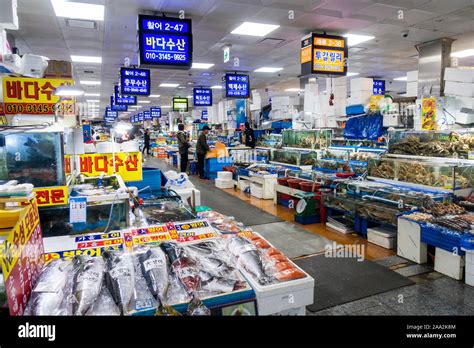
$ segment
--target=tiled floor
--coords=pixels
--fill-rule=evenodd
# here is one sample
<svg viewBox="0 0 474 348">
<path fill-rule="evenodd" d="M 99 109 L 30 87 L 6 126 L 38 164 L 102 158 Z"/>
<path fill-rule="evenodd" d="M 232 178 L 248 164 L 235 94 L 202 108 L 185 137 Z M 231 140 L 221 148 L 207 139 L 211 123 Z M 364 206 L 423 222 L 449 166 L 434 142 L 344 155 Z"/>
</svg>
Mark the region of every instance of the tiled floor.
<svg viewBox="0 0 474 348">
<path fill-rule="evenodd" d="M 442 275 L 423 265 L 416 265 L 409 261 L 396 256 L 394 251 L 387 250 L 367 242 L 366 238 L 356 235 L 346 235 L 326 228 L 324 224 L 298 225 L 305 230 L 341 244 L 349 245 L 354 244 L 360 244 L 365 246 L 365 259 L 374 260 L 380 264 L 410 278 L 415 284 L 330 308 L 314 313 L 307 311 L 307 315 L 440 315 L 474 315 L 474 287 L 467 286 L 462 281 L 458 281 Z M 289 222 L 293 222 L 293 210 L 274 204 L 272 200 L 264 200 L 258 199 L 234 189 L 227 189 L 226 192 L 233 195 L 254 206 Z M 155 159 L 150 159 L 149 164 L 157 163 Z"/>
</svg>

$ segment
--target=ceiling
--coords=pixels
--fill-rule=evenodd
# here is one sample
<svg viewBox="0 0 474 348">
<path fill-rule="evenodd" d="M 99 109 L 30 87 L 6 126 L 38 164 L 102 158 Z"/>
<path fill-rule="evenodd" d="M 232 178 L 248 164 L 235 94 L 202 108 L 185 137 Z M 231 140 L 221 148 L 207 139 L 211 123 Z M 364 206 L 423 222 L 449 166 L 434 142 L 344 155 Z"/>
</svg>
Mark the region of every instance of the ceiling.
<svg viewBox="0 0 474 348">
<path fill-rule="evenodd" d="M 333 34 L 358 34 L 376 36 L 373 40 L 362 43 L 352 48 L 349 54 L 349 71 L 358 73 L 362 76 L 390 79 L 402 76 L 408 71 L 417 69 L 417 57 L 416 44 L 444 37 L 456 38 L 452 51 L 457 51 L 474 48 L 474 0 L 250 0 L 73 0 L 79 2 L 105 5 L 105 20 L 95 22 L 95 29 L 81 29 L 68 27 L 66 19 L 55 16 L 50 0 L 18 0 L 20 31 L 9 31 L 15 38 L 15 44 L 22 54 L 29 53 L 47 56 L 52 59 L 70 60 L 70 55 L 102 56 L 102 64 L 74 63 L 75 80 L 101 80 L 101 86 L 86 87 L 86 93 L 100 93 L 101 110 L 108 105 L 113 86 L 118 80 L 119 69 L 126 58 L 130 58 L 132 64 L 137 64 L 137 14 L 158 14 L 165 13 L 169 16 L 178 16 L 179 11 L 184 11 L 185 17 L 193 19 L 194 62 L 216 64 L 210 70 L 184 70 L 153 69 L 152 74 L 152 94 L 160 94 L 161 98 L 153 100 L 151 105 L 169 105 L 171 96 L 186 96 L 192 94 L 192 84 L 208 86 L 219 85 L 224 70 L 236 70 L 250 71 L 252 88 L 269 88 L 273 94 L 282 94 L 285 88 L 299 87 L 299 50 L 301 38 L 312 31 Z M 277 24 L 281 26 L 266 37 L 279 39 L 276 45 L 261 42 L 263 37 L 234 35 L 229 33 L 244 21 Z M 283 67 L 278 73 L 257 73 L 252 71 L 262 66 Z M 406 83 L 394 81 L 386 89 L 402 92 L 406 89 Z M 231 45 L 231 61 L 224 64 L 222 47 L 227 44 Z M 184 89 L 157 87 L 162 82 L 179 83 Z M 459 58 L 460 65 L 474 66 L 474 57 Z M 239 58 L 240 67 L 236 68 L 232 64 L 235 57 Z M 401 30 L 409 30 L 408 37 L 402 39 Z M 218 102 L 220 91 L 215 90 L 214 100 Z M 404 17 L 399 18 L 401 9 Z"/>
</svg>

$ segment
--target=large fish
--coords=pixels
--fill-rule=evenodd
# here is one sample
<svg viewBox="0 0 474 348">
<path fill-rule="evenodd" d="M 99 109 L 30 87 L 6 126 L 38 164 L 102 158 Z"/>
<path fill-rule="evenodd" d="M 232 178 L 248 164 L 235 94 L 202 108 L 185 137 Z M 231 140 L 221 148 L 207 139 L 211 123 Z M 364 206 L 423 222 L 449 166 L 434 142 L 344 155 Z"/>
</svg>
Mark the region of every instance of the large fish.
<svg viewBox="0 0 474 348">
<path fill-rule="evenodd" d="M 131 254 L 120 252 L 122 251 L 105 251 L 103 256 L 107 263 L 106 281 L 110 291 L 115 301 L 124 315 L 127 312 L 134 293 L 134 266 Z"/>
<path fill-rule="evenodd" d="M 71 262 L 58 259 L 50 262 L 43 270 L 34 289 L 31 294 L 30 301 L 31 315 L 35 316 L 52 315 L 61 315 L 61 305 L 64 299 L 65 294 L 63 290 L 65 288 L 68 278 L 69 273 L 71 272 L 72 266 Z"/>
<path fill-rule="evenodd" d="M 138 254 L 143 275 L 147 282 L 148 286 L 154 297 L 158 299 L 161 303 L 164 299 L 169 286 L 168 275 L 168 266 L 165 253 L 158 247 L 154 248 L 149 248 L 145 252 Z"/>
<path fill-rule="evenodd" d="M 74 262 L 78 270 L 76 274 L 76 278 L 74 284 L 74 288 L 73 292 L 76 300 L 73 305 L 73 311 L 74 315 L 84 315 L 94 303 L 100 294 L 102 283 L 104 278 L 105 266 L 104 262 L 102 258 L 95 258 L 87 256 L 76 256 Z"/>
<path fill-rule="evenodd" d="M 197 289 L 200 283 L 199 270 L 198 270 L 196 262 L 192 259 L 184 255 L 183 249 L 179 248 L 174 244 L 170 243 L 162 243 L 160 246 L 167 255 L 168 255 L 171 265 L 173 271 L 184 286 L 189 294 L 193 294 Z"/>
<path fill-rule="evenodd" d="M 237 259 L 237 265 L 241 265 L 242 267 L 253 275 L 261 285 L 265 285 L 271 281 L 271 277 L 270 277 L 265 273 L 259 253 L 254 245 L 249 241 L 239 236 L 232 236 L 229 241 L 227 245 L 228 249 L 233 256 Z"/>
<path fill-rule="evenodd" d="M 116 304 L 110 292 L 105 284 L 103 284 L 99 295 L 97 299 L 86 313 L 87 316 L 120 316 L 120 310 Z"/>
</svg>

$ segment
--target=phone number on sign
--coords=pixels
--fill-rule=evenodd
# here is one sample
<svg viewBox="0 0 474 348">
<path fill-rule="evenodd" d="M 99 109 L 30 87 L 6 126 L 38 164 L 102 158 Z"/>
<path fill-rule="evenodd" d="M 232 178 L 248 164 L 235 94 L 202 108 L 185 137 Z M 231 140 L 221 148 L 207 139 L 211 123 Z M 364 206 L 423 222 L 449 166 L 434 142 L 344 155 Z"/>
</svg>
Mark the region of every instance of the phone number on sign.
<svg viewBox="0 0 474 348">
<path fill-rule="evenodd" d="M 5 103 L 5 113 L 8 114 L 54 114 L 57 112 L 61 114 L 74 114 L 74 104 L 60 104 L 38 103 Z"/>
<path fill-rule="evenodd" d="M 156 60 L 175 61 L 186 61 L 188 57 L 184 54 L 178 54 L 164 53 L 146 52 L 145 57 L 147 59 Z"/>
</svg>

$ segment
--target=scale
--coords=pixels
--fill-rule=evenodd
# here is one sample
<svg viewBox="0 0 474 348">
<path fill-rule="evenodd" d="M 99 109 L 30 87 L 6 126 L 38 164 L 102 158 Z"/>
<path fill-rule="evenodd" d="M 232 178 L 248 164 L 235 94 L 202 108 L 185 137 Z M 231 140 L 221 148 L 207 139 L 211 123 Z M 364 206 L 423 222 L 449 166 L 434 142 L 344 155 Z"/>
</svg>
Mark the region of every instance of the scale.
<svg viewBox="0 0 474 348">
<path fill-rule="evenodd" d="M 301 198 L 297 204 L 295 209 L 296 213 L 294 216 L 295 221 L 302 224 L 306 224 L 317 223 L 320 219 L 316 204 L 315 195 L 314 193 L 299 193 L 294 196 Z"/>
</svg>

